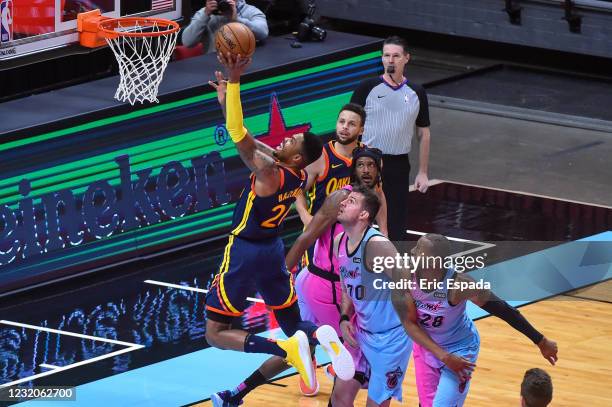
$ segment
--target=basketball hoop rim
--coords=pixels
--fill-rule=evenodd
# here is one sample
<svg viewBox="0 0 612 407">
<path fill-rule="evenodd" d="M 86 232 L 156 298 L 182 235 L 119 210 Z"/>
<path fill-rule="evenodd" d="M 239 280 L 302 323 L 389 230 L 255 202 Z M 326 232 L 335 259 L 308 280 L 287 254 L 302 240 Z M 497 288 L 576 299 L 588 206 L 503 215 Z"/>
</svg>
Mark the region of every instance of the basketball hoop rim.
<svg viewBox="0 0 612 407">
<path fill-rule="evenodd" d="M 110 18 L 100 21 L 98 25 L 99 35 L 105 38 L 110 39 L 121 37 L 156 37 L 171 34 L 177 32 L 180 28 L 179 24 L 172 20 L 160 18 L 146 17 L 123 17 L 119 18 Z M 140 32 L 118 31 L 107 27 L 117 27 L 120 23 L 128 27 L 130 23 L 138 24 L 136 23 L 144 23 L 151 26 L 155 24 L 160 25 L 166 25 L 171 27 L 165 30 L 154 32 Z"/>
</svg>

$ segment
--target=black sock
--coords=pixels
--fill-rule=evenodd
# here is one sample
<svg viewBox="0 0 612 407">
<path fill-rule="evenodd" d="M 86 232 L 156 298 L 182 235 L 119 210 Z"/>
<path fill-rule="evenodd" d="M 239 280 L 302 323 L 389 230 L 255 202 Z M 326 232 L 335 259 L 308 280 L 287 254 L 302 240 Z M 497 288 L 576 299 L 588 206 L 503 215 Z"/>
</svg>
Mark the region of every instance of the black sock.
<svg viewBox="0 0 612 407">
<path fill-rule="evenodd" d="M 245 353 L 263 353 L 280 356 L 280 357 L 285 358 L 287 355 L 285 351 L 277 345 L 276 341 L 275 341 L 254 335 L 249 334 L 245 337 L 244 348 Z"/>
<path fill-rule="evenodd" d="M 231 397 L 229 401 L 236 404 L 240 401 L 251 391 L 257 387 L 267 382 L 267 380 L 259 370 L 256 370 L 255 372 L 233 390 L 231 392 Z"/>
</svg>

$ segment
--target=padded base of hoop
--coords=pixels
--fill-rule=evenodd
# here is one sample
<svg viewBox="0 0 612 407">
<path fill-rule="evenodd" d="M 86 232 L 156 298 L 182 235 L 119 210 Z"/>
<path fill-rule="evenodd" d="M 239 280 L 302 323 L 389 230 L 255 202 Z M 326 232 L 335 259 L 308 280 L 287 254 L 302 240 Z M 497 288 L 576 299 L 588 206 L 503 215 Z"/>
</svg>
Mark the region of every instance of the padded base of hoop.
<svg viewBox="0 0 612 407">
<path fill-rule="evenodd" d="M 90 11 L 78 14 L 77 19 L 77 30 L 79 33 L 79 41 L 80 45 L 89 48 L 94 48 L 107 45 L 106 39 L 100 35 L 98 26 L 101 21 L 109 19 L 110 18 L 102 16 L 99 9 L 95 9 Z"/>
</svg>

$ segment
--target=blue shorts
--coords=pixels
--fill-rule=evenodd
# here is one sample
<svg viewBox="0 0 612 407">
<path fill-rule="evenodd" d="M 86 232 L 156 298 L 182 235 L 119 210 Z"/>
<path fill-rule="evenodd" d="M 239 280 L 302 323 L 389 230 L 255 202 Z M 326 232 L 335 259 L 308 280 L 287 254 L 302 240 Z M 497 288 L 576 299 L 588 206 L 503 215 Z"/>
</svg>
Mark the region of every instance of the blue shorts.
<svg viewBox="0 0 612 407">
<path fill-rule="evenodd" d="M 257 241 L 249 241 L 230 234 L 228 243 L 225 248 L 223 260 L 218 273 L 215 277 L 206 296 L 206 305 L 207 313 L 215 313 L 227 317 L 241 316 L 249 305 L 245 298 L 255 292 L 259 292 L 268 308 L 275 310 L 289 307 L 297 300 L 292 277 L 286 269 L 284 247 L 281 238 L 275 238 Z"/>
<path fill-rule="evenodd" d="M 432 407 L 463 406 L 469 390 L 470 384 L 470 379 L 466 382 L 462 382 L 456 374 L 448 368 L 426 349 L 415 343 L 413 352 L 414 358 L 416 382 L 419 398 L 419 402 L 422 407 Z M 451 347 L 444 347 L 447 351 L 455 354 L 475 363 L 478 357 L 480 345 L 479 336 L 477 334 L 469 340 Z"/>
<path fill-rule="evenodd" d="M 412 350 L 412 341 L 405 331 L 403 326 L 399 326 L 380 333 L 371 333 L 356 327 L 356 339 L 367 365 L 366 379 L 369 375 L 368 397 L 379 404 L 392 397 L 400 401 L 402 400 L 402 385 Z M 358 360 L 354 362 L 357 370 L 363 370 L 363 363 Z"/>
</svg>

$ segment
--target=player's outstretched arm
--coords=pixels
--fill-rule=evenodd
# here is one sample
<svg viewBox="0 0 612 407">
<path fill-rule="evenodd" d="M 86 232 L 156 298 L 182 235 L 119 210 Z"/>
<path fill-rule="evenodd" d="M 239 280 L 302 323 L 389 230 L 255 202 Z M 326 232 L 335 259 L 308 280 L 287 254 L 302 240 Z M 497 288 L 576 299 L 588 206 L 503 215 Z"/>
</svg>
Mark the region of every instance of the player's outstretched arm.
<svg viewBox="0 0 612 407">
<path fill-rule="evenodd" d="M 317 180 L 322 172 L 324 172 L 326 160 L 323 153 L 316 161 L 315 161 L 308 165 L 305 169 L 308 176 L 307 178 L 307 182 L 304 188 L 305 193 L 310 190 Z M 314 217 L 308 212 L 305 195 L 301 194 L 296 201 L 296 208 L 302 222 L 306 227 Z"/>
<path fill-rule="evenodd" d="M 225 119 L 227 119 L 226 104 L 227 81 L 224 77 L 222 71 L 215 71 L 215 75 L 216 81 L 208 81 L 209 85 L 213 87 L 217 93 L 217 98 L 222 110 L 223 115 Z M 261 152 L 271 157 L 274 157 L 274 149 L 266 144 L 259 141 L 260 140 L 255 139 L 256 148 Z"/>
<path fill-rule="evenodd" d="M 431 352 L 450 369 L 456 373 L 461 380 L 466 380 L 470 377 L 472 372 L 476 365 L 468 360 L 459 356 L 448 352 L 435 343 L 427 333 L 418 325 L 416 307 L 413 299 L 408 289 L 393 289 L 391 297 L 394 308 L 406 332 L 415 342 L 424 347 Z M 398 253 L 394 245 L 387 238 L 380 236 L 375 236 L 370 240 L 366 246 L 366 260 L 369 270 L 374 270 L 374 258 L 378 256 L 395 259 Z M 411 274 L 411 270 L 404 268 L 393 267 L 391 268 L 385 268 L 383 272 L 394 282 L 400 282 L 410 280 Z"/>
<path fill-rule="evenodd" d="M 505 301 L 496 296 L 491 290 L 483 289 L 477 289 L 471 290 L 455 290 L 451 295 L 451 301 L 456 304 L 461 300 L 468 299 L 489 313 L 502 319 L 516 330 L 520 332 L 538 346 L 544 358 L 554 365 L 558 359 L 557 354 L 558 350 L 556 342 L 548 339 L 535 328 L 531 324 L 518 310 L 510 305 Z M 468 275 L 459 273 L 456 277 L 457 281 L 462 281 L 470 283 L 475 281 Z"/>
<path fill-rule="evenodd" d="M 274 193 L 277 189 L 280 182 L 280 177 L 278 168 L 275 164 L 274 159 L 258 151 L 256 142 L 253 137 L 243 125 L 243 116 L 240 95 L 240 78 L 243 71 L 247 67 L 251 60 L 250 58 L 242 58 L 229 53 L 226 55 L 218 54 L 218 58 L 221 63 L 227 67 L 228 71 L 229 81 L 227 85 L 226 106 L 227 117 L 226 120 L 226 126 L 229 133 L 236 146 L 241 158 L 248 168 L 252 170 L 256 176 L 256 182 L 255 186 L 257 195 L 266 196 Z"/>
<path fill-rule="evenodd" d="M 350 192 L 347 190 L 341 189 L 334 192 L 326 198 L 322 206 L 312 219 L 304 231 L 293 244 L 286 257 L 286 265 L 290 271 L 297 263 L 299 259 L 310 246 L 315 243 L 316 239 L 323 234 L 323 232 L 335 222 L 337 218 L 338 209 L 340 204 Z"/>
<path fill-rule="evenodd" d="M 305 169 L 308 175 L 308 179 L 306 184 L 304 188 L 305 191 L 309 191 L 316 182 L 319 177 L 325 170 L 326 161 L 323 153 L 316 161 L 315 161 L 308 165 Z"/>
<path fill-rule="evenodd" d="M 310 223 L 313 217 L 308 211 L 306 198 L 304 192 L 296 197 L 295 207 L 302 222 L 305 227 Z"/>
<path fill-rule="evenodd" d="M 386 197 L 381 187 L 377 187 L 375 191 L 379 199 L 381 204 L 378 212 L 375 219 L 378 226 L 379 226 L 379 230 L 383 235 L 388 236 L 387 215 L 387 204 Z"/>
</svg>

